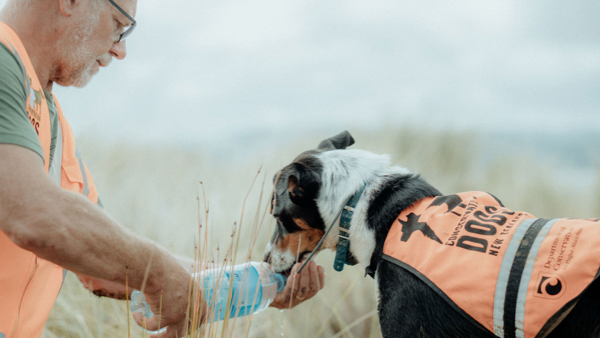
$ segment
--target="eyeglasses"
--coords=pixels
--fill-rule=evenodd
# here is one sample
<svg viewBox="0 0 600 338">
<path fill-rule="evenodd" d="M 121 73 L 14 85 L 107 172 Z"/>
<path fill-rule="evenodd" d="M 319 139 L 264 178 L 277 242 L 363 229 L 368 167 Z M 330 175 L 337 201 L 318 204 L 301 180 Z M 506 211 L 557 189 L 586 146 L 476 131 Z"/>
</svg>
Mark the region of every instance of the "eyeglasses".
<svg viewBox="0 0 600 338">
<path fill-rule="evenodd" d="M 125 17 L 131 21 L 131 25 L 122 33 L 121 32 L 119 39 L 116 41 L 119 42 L 126 39 L 133 31 L 136 26 L 136 21 L 126 12 L 112 0 L 108 0 L 111 4 L 115 6 Z"/>
</svg>

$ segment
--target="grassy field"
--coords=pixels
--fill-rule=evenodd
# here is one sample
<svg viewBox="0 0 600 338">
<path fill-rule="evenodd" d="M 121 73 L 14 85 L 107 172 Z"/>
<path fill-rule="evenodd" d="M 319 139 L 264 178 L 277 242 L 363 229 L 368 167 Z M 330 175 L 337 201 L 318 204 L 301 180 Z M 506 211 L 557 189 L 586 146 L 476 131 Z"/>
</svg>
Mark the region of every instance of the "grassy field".
<svg viewBox="0 0 600 338">
<path fill-rule="evenodd" d="M 221 262 L 231 242 L 234 224 L 242 224 L 240 246 L 235 261 L 260 260 L 270 233 L 271 220 L 268 216 L 261 222 L 265 210 L 272 177 L 280 167 L 288 163 L 300 152 L 315 147 L 321 139 L 331 135 L 318 135 L 283 147 L 274 154 L 261 153 L 254 156 L 246 156 L 243 160 L 216 158 L 199 150 L 163 147 L 124 145 L 102 146 L 92 140 L 80 140 L 80 149 L 95 179 L 107 212 L 127 227 L 160 243 L 175 253 L 192 256 L 199 240 L 198 229 L 199 221 L 208 230 L 206 259 Z M 489 157 L 479 145 L 478 135 L 469 133 L 427 132 L 410 129 L 390 129 L 373 132 L 351 131 L 357 142 L 353 147 L 392 155 L 392 161 L 422 175 L 445 194 L 476 189 L 491 192 L 513 210 L 525 210 L 539 217 L 598 217 L 600 213 L 600 170 L 596 172 L 595 179 L 583 188 L 573 188 L 569 181 L 579 179 L 556 169 L 556 159 L 536 157 L 525 151 Z M 380 337 L 377 320 L 374 281 L 365 277 L 359 266 L 347 267 L 340 274 L 332 270 L 333 254 L 328 252 L 318 256 L 317 262 L 326 266 L 326 287 L 314 299 L 291 310 L 267 309 L 247 321 L 240 320 L 232 324 L 226 337 Z M 133 321 L 129 321 L 125 302 L 98 298 L 83 289 L 70 273 L 48 321 L 42 337 L 145 337 Z M 253 251 L 248 255 L 251 232 L 262 223 Z M 258 178 L 248 196 L 243 217 L 241 216 L 244 200 L 258 172 Z M 210 337 L 222 337 L 222 331 L 215 331 Z M 209 209 L 207 221 L 204 212 L 205 200 Z"/>
</svg>

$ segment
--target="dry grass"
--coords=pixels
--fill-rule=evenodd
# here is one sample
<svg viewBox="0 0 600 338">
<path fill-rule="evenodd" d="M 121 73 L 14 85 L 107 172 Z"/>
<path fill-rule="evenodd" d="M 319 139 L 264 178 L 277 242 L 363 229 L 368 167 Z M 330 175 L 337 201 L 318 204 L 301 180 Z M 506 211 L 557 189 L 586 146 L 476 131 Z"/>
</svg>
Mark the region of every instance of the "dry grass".
<svg viewBox="0 0 600 338">
<path fill-rule="evenodd" d="M 243 161 L 215 159 L 196 151 L 123 145 L 104 147 L 88 140 L 80 141 L 80 148 L 92 172 L 108 212 L 127 227 L 160 243 L 175 253 L 197 257 L 201 267 L 217 262 L 238 263 L 249 260 L 260 260 L 270 233 L 271 218 L 265 215 L 267 197 L 272 176 L 281 166 L 288 163 L 300 152 L 317 145 L 321 137 L 280 149 L 277 154 L 262 155 Z M 477 135 L 466 133 L 430 133 L 408 129 L 391 129 L 374 132 L 352 131 L 357 143 L 354 147 L 392 155 L 392 162 L 421 173 L 431 183 L 445 193 L 473 190 L 491 191 L 510 208 L 528 211 L 540 217 L 597 217 L 600 213 L 600 183 L 598 179 L 585 190 L 568 189 L 569 178 L 558 175 L 550 164 L 533 159 L 525 153 L 495 157 L 489 162 L 481 163 L 482 149 L 477 148 Z M 346 267 L 342 274 L 332 270 L 333 253 L 326 252 L 319 255 L 316 261 L 326 267 L 326 288 L 313 299 L 288 312 L 269 308 L 253 317 L 232 321 L 223 329 L 223 323 L 204 336 L 210 337 L 380 337 L 375 310 L 376 306 L 374 281 L 365 277 L 360 267 Z M 83 289 L 70 273 L 46 325 L 43 337 L 128 337 L 145 337 L 134 321 L 128 322 L 126 302 L 98 298 Z M 263 168 L 243 207 L 246 194 L 262 164 Z M 200 181 L 204 182 L 207 199 L 203 197 Z M 556 180 L 565 183 L 556 186 Z"/>
</svg>

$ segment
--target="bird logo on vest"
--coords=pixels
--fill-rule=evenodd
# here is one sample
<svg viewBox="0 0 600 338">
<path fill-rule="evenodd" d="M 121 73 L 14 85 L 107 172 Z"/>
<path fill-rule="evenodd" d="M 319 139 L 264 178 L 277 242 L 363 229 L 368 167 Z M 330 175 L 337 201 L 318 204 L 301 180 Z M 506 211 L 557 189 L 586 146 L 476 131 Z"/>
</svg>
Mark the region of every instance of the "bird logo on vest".
<svg viewBox="0 0 600 338">
<path fill-rule="evenodd" d="M 446 213 L 451 212 L 456 215 L 460 217 L 460 214 L 452 210 L 456 207 L 459 206 L 465 208 L 465 204 L 462 204 L 462 200 L 460 196 L 459 196 L 455 194 L 454 195 L 442 196 L 437 197 L 428 207 L 428 209 L 434 206 L 440 206 L 445 203 L 448 207 L 448 211 L 447 209 Z"/>
<path fill-rule="evenodd" d="M 437 236 L 428 224 L 424 222 L 419 222 L 419 215 L 415 215 L 414 213 L 410 213 L 407 217 L 407 221 L 405 222 L 398 218 L 398 220 L 402 226 L 402 232 L 401 241 L 407 242 L 413 232 L 417 231 L 421 231 L 424 236 L 442 244 L 441 240 Z"/>
<path fill-rule="evenodd" d="M 419 222 L 420 215 L 412 213 L 407 216 L 407 221 L 398 220 L 402 226 L 402 232 L 401 241 L 407 242 L 413 232 L 420 231 L 424 236 L 442 244 L 442 242 L 431 228 L 426 222 Z M 452 210 L 458 206 L 465 208 L 462 200 L 459 195 L 453 194 L 455 195 L 443 196 L 437 197 L 427 208 L 435 206 L 447 205 L 448 209 L 445 213 L 451 212 L 458 216 L 462 215 Z"/>
</svg>

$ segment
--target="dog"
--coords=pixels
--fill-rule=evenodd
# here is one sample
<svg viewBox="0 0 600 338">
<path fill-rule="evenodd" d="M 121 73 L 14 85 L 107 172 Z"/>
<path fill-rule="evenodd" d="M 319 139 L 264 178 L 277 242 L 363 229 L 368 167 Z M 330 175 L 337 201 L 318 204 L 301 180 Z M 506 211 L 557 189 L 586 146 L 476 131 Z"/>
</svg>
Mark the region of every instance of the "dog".
<svg viewBox="0 0 600 338">
<path fill-rule="evenodd" d="M 368 275 L 376 279 L 378 294 L 378 313 L 382 335 L 386 337 L 553 337 L 600 337 L 600 285 L 597 278 L 600 265 L 600 245 L 588 241 L 600 239 L 600 223 L 598 219 L 586 220 L 561 219 L 557 220 L 538 219 L 527 213 L 508 210 L 491 194 L 480 192 L 444 195 L 418 175 L 398 166 L 390 166 L 389 156 L 346 148 L 354 143 L 352 136 L 346 131 L 320 142 L 318 148 L 304 152 L 275 175 L 271 212 L 277 223 L 264 258 L 275 272 L 289 274 L 294 263 L 309 260 L 313 253 L 328 249 L 337 251 L 334 267 L 339 271 L 346 265 L 360 264 Z"/>
</svg>

